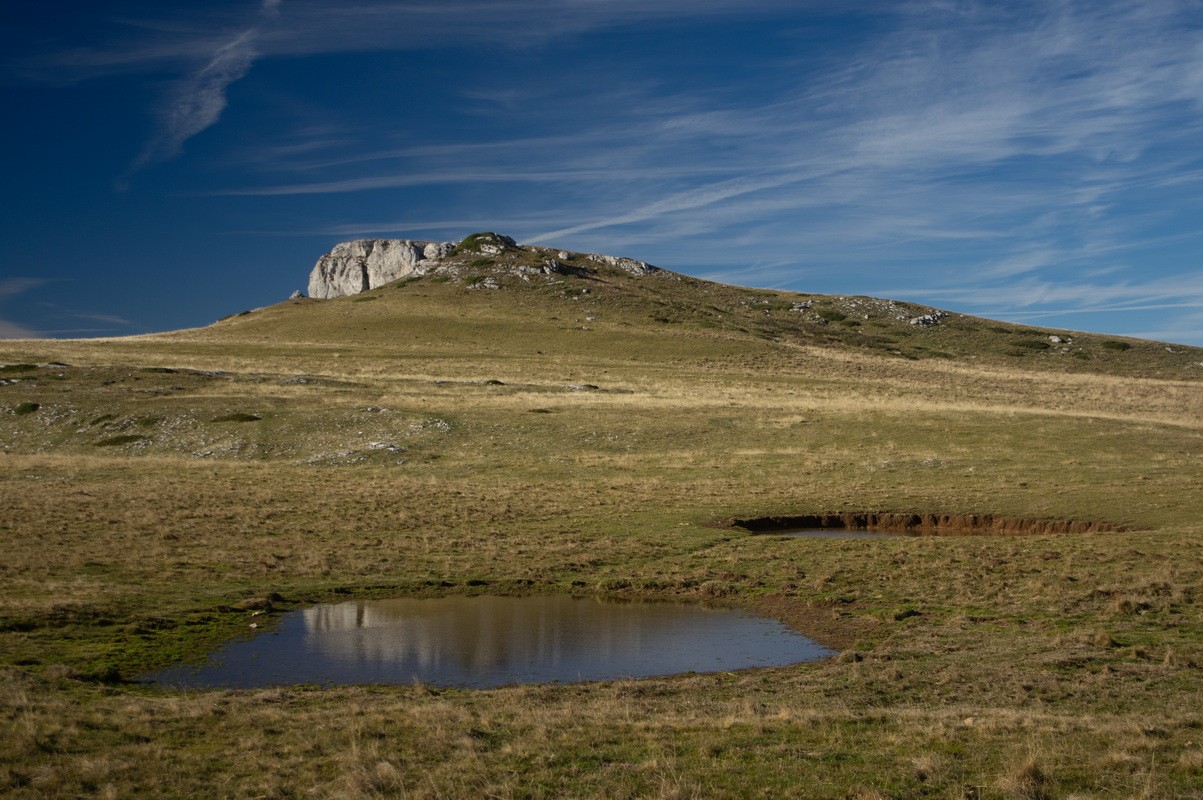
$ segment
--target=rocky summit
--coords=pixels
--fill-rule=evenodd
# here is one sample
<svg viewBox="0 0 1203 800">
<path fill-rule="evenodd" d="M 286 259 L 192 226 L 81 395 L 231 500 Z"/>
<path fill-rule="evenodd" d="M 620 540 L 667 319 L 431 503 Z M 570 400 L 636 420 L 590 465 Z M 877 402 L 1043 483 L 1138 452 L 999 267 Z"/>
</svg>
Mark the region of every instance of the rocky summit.
<svg viewBox="0 0 1203 800">
<path fill-rule="evenodd" d="M 318 259 L 309 276 L 308 294 L 311 298 L 328 299 L 361 293 L 398 280 L 437 273 L 452 278 L 463 278 L 467 272 L 487 267 L 499 276 L 509 275 L 527 281 L 536 276 L 550 277 L 565 274 L 580 274 L 589 270 L 588 264 L 604 265 L 637 276 L 661 270 L 642 261 L 598 254 L 586 254 L 519 245 L 510 237 L 490 232 L 471 234 L 458 243 L 392 239 L 364 239 L 340 243 Z M 482 288 L 497 288 L 496 277 L 488 276 L 477 284 Z"/>
</svg>

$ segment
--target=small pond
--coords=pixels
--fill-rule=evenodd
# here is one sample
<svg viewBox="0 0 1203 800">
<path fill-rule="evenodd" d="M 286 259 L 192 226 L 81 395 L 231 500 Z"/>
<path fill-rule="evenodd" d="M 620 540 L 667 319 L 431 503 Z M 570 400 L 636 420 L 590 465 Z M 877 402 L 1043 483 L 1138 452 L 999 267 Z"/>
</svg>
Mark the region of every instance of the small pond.
<svg viewBox="0 0 1203 800">
<path fill-rule="evenodd" d="M 248 688 L 309 683 L 330 685 L 427 683 L 431 685 L 488 688 L 517 683 L 602 680 L 785 665 L 819 659 L 835 654 L 779 622 L 744 611 L 664 602 L 619 602 L 561 596 L 479 597 L 405 598 L 325 604 L 283 615 L 278 624 L 252 638 L 229 643 L 211 655 L 205 664 L 173 666 L 142 679 L 174 686 Z"/>
<path fill-rule="evenodd" d="M 908 534 L 904 533 L 874 532 L 834 528 L 807 528 L 805 529 L 786 529 L 760 532 L 756 535 L 773 536 L 826 538 L 853 539 L 878 539 L 897 538 Z"/>
</svg>

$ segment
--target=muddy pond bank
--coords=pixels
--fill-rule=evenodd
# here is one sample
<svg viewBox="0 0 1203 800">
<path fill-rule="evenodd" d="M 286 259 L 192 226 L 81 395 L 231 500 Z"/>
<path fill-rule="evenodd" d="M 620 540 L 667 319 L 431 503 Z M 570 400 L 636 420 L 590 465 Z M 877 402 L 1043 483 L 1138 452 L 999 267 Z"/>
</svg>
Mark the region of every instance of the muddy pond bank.
<svg viewBox="0 0 1203 800">
<path fill-rule="evenodd" d="M 1007 536 L 1069 534 L 1087 534 L 1128 531 L 1129 526 L 1101 521 L 1073 520 L 1055 520 L 1012 517 L 989 514 L 941 514 L 886 512 L 833 512 L 831 513 L 728 518 L 718 521 L 717 526 L 735 528 L 758 534 L 810 531 L 860 531 L 873 533 L 903 535 L 1002 535 Z"/>
</svg>

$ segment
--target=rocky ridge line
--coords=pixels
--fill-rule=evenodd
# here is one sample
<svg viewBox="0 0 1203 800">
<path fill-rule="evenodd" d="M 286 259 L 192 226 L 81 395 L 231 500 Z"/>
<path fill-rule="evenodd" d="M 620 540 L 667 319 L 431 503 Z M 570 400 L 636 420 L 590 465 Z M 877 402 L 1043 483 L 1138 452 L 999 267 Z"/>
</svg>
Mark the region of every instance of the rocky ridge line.
<svg viewBox="0 0 1203 800">
<path fill-rule="evenodd" d="M 620 269 L 632 275 L 640 276 L 661 270 L 642 261 L 605 255 L 573 253 L 519 245 L 510 237 L 489 232 L 470 235 L 459 243 L 393 239 L 363 239 L 340 243 L 318 259 L 309 276 L 308 296 L 317 299 L 328 299 L 361 293 L 401 279 L 424 276 L 438 273 L 457 278 L 483 258 L 490 258 L 490 267 L 526 281 L 539 276 L 549 279 L 557 275 L 583 273 L 589 268 L 567 263 L 585 261 Z M 474 285 L 480 288 L 498 288 L 495 278 L 489 277 Z"/>
</svg>

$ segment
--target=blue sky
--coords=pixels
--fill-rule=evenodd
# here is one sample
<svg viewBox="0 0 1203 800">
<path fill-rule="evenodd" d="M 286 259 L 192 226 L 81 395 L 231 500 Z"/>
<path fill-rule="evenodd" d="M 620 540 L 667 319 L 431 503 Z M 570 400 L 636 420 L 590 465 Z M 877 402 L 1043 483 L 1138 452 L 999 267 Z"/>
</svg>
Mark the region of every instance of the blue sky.
<svg viewBox="0 0 1203 800">
<path fill-rule="evenodd" d="M 0 228 L 0 336 L 102 336 L 202 325 L 229 313 L 276 302 L 303 285 L 316 258 L 338 241 L 369 236 L 449 240 L 490 228 L 527 242 L 634 257 L 697 276 L 744 285 L 904 299 L 1004 320 L 1203 344 L 1203 5 L 1199 2 L 811 2 L 807 0 L 425 0 L 262 0 L 258 2 L 45 2 L 7 5 L 0 15 L 0 90 L 9 113 L 0 131 L 5 201 Z"/>
</svg>

